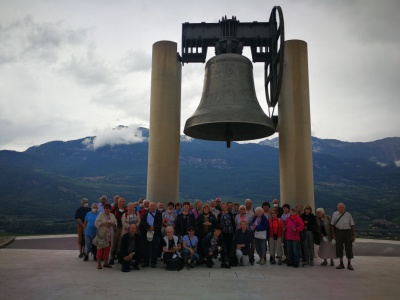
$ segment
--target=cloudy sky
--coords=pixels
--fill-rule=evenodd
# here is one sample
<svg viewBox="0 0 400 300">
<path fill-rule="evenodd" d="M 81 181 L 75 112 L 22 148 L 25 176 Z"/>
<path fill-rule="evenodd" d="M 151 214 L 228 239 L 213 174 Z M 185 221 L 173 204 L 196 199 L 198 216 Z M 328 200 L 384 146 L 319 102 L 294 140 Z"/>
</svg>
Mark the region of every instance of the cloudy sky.
<svg viewBox="0 0 400 300">
<path fill-rule="evenodd" d="M 224 15 L 235 16 L 242 22 L 268 22 L 273 5 L 281 5 L 284 14 L 286 40 L 299 39 L 308 42 L 312 134 L 316 137 L 338 139 L 345 141 L 371 141 L 391 136 L 399 136 L 400 86 L 400 1 L 396 0 L 274 1 L 261 0 L 235 1 L 205 0 L 201 1 L 161 0 L 0 0 L 0 149 L 23 151 L 29 147 L 54 140 L 69 140 L 92 136 L 103 136 L 103 143 L 112 138 L 110 129 L 118 125 L 149 126 L 151 53 L 153 43 L 162 40 L 177 41 L 179 52 L 181 45 L 181 23 L 216 22 Z M 182 90 L 182 126 L 195 110 L 200 100 L 204 71 L 204 64 L 190 64 L 183 67 Z M 263 64 L 257 63 L 254 71 L 257 94 L 260 104 L 267 110 L 263 85 Z M 213 49 L 209 49 L 209 57 L 213 56 Z"/>
</svg>

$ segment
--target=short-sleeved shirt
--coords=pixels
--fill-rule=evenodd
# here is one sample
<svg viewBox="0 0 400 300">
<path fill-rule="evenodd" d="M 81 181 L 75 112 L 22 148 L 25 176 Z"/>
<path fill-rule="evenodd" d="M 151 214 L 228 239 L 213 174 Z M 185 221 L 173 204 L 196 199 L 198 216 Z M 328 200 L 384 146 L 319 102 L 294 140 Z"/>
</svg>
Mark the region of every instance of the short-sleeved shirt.
<svg viewBox="0 0 400 300">
<path fill-rule="evenodd" d="M 198 238 L 195 236 L 194 235 L 191 241 L 188 235 L 186 235 L 183 237 L 183 241 L 185 241 L 187 247 L 194 249 L 196 246 L 198 242 Z"/>
<path fill-rule="evenodd" d="M 352 217 L 350 213 L 346 212 L 345 211 L 343 215 L 341 218 L 341 214 L 337 211 L 333 213 L 331 221 L 331 225 L 334 225 L 337 229 L 342 230 L 347 230 L 352 228 L 350 227 L 355 225 L 355 224 Z M 339 220 L 338 222 L 336 221 Z M 336 226 L 335 224 L 336 222 Z"/>
<path fill-rule="evenodd" d="M 80 219 L 83 223 L 85 219 L 87 213 L 91 211 L 91 209 L 87 207 L 86 208 L 82 206 L 76 210 L 75 219 L 77 219 L 75 220 Z"/>
<path fill-rule="evenodd" d="M 99 212 L 96 213 L 88 212 L 85 217 L 85 221 L 87 221 L 85 232 L 85 235 L 92 236 L 90 237 L 95 237 L 96 233 L 95 221 L 97 217 L 99 214 Z"/>
</svg>

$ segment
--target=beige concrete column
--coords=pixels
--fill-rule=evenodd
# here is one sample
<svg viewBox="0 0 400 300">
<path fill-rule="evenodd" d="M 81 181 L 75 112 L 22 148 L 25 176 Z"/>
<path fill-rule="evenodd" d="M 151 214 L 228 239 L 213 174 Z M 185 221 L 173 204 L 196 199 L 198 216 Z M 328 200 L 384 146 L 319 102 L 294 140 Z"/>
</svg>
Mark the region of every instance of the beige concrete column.
<svg viewBox="0 0 400 300">
<path fill-rule="evenodd" d="M 177 59 L 177 43 L 169 41 L 160 41 L 153 44 L 152 61 L 151 86 L 150 121 L 150 134 L 148 158 L 147 194 L 146 198 L 151 201 L 168 203 L 170 201 L 177 202 L 179 198 L 179 169 L 180 147 L 180 122 L 181 100 L 181 65 Z"/>
<path fill-rule="evenodd" d="M 283 203 L 287 203 L 292 207 L 298 203 L 311 205 L 315 213 L 312 150 L 310 113 L 308 65 L 307 43 L 300 40 L 290 40 L 285 42 L 284 68 L 281 92 L 278 106 L 279 120 L 279 147 L 280 169 L 280 189 L 281 199 Z"/>
</svg>

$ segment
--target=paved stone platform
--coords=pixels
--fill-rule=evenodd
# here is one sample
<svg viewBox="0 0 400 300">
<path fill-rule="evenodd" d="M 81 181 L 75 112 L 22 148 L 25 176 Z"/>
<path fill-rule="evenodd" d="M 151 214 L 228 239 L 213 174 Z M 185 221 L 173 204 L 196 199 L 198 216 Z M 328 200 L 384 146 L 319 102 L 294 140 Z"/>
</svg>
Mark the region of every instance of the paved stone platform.
<svg viewBox="0 0 400 300">
<path fill-rule="evenodd" d="M 15 299 L 153 299 L 306 299 L 399 299 L 397 288 L 400 281 L 400 256 L 360 256 L 355 250 L 354 271 L 338 270 L 329 266 L 323 267 L 318 264 L 322 261 L 316 258 L 316 266 L 295 269 L 291 267 L 274 265 L 237 267 L 226 269 L 215 267 L 211 269 L 201 266 L 190 270 L 166 271 L 160 261 L 156 269 L 146 268 L 128 273 L 122 273 L 118 264 L 111 269 L 98 269 L 95 261 L 83 262 L 78 256 L 77 250 L 60 250 L 49 248 L 52 243 L 60 246 L 64 240 L 76 242 L 74 236 L 57 236 L 53 237 L 23 238 L 19 237 L 5 248 L 0 249 L 0 300 Z M 395 252 L 400 243 L 384 241 L 382 248 L 392 247 Z M 37 249 L 28 249 L 21 246 L 25 242 L 25 247 L 28 239 L 31 247 L 35 244 L 31 240 L 44 247 L 33 246 Z M 365 241 L 363 245 L 373 244 Z M 361 245 L 362 241 L 355 243 Z M 215 260 L 216 266 L 220 264 Z M 373 242 L 378 245 L 382 243 Z"/>
</svg>

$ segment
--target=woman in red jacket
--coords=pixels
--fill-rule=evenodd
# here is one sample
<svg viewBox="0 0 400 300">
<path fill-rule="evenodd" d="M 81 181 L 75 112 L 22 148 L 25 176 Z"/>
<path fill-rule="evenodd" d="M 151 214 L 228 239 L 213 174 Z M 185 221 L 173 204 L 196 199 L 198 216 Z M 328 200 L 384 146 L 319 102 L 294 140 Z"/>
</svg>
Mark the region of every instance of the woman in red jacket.
<svg viewBox="0 0 400 300">
<path fill-rule="evenodd" d="M 274 208 L 270 210 L 271 217 L 269 220 L 269 247 L 271 260 L 270 261 L 271 265 L 276 263 L 275 256 L 275 249 L 277 254 L 278 260 L 278 265 L 282 265 L 282 245 L 281 247 L 282 242 L 283 224 L 282 220 L 278 217 L 278 213 L 277 209 Z"/>
</svg>

